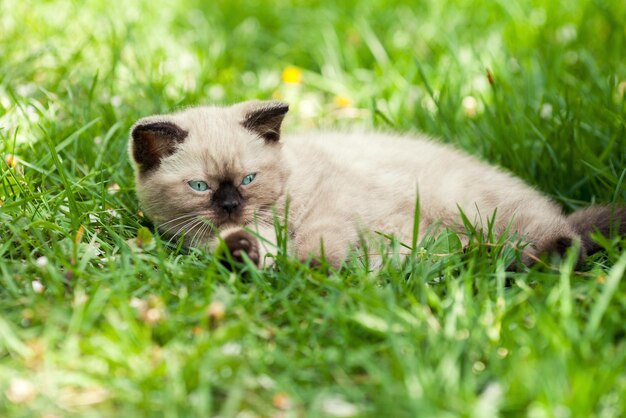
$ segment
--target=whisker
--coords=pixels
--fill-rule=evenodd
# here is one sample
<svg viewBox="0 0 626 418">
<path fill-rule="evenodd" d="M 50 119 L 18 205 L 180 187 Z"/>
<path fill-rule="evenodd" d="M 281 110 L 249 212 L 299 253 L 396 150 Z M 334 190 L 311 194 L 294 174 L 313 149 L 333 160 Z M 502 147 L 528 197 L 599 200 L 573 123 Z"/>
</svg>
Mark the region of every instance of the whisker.
<svg viewBox="0 0 626 418">
<path fill-rule="evenodd" d="M 179 228 L 172 236 L 168 241 L 167 244 L 169 245 L 173 239 L 180 235 L 182 231 L 183 232 L 189 232 L 191 231 L 198 225 L 202 222 L 202 218 L 195 218 L 189 221 L 188 221 Z"/>
<path fill-rule="evenodd" d="M 168 228 L 162 232 L 164 235 L 168 235 L 170 232 L 176 228 L 178 228 L 176 232 L 172 234 L 172 235 L 176 236 L 181 230 L 186 228 L 191 224 L 197 220 L 197 218 L 194 218 L 187 220 L 179 224 L 173 225 Z"/>
<path fill-rule="evenodd" d="M 201 213 L 194 213 L 196 212 L 193 213 L 185 214 L 175 218 L 171 219 L 166 222 L 162 223 L 157 226 L 162 227 L 173 222 L 183 219 L 191 217 L 197 216 Z"/>
<path fill-rule="evenodd" d="M 196 220 L 198 218 L 192 218 L 190 219 L 178 221 L 180 222 L 173 225 L 168 226 L 170 227 L 164 229 L 160 229 L 162 235 L 170 235 L 172 230 L 175 230 L 180 231 L 180 229 L 185 227 Z M 176 235 L 175 233 L 172 235 Z"/>
<path fill-rule="evenodd" d="M 192 247 L 198 244 L 199 244 L 200 240 L 210 225 L 208 222 L 201 222 L 200 227 L 196 232 L 190 244 Z M 202 218 L 201 221 L 205 221 Z M 197 243 L 196 239 L 198 239 Z"/>
<path fill-rule="evenodd" d="M 203 232 L 206 226 L 206 225 L 203 224 L 199 226 L 199 227 L 191 241 L 190 246 L 193 247 L 197 247 L 204 232 Z"/>
<path fill-rule="evenodd" d="M 172 229 L 180 227 L 184 225 L 197 219 L 197 215 L 194 214 L 193 216 L 188 216 L 180 217 L 171 221 L 177 221 L 179 222 L 169 226 L 167 227 L 169 228 L 163 228 L 163 225 L 159 225 L 158 227 L 162 232 L 162 233 L 166 234 L 172 230 Z"/>
<path fill-rule="evenodd" d="M 195 232 L 193 236 L 189 242 L 189 248 L 193 248 L 194 246 L 194 242 L 202 225 L 199 223 L 195 223 L 194 226 L 187 231 L 189 236 L 191 236 L 192 231 L 197 228 L 198 228 Z"/>
<path fill-rule="evenodd" d="M 203 235 L 208 234 L 212 234 L 214 230 L 214 226 L 208 223 L 205 225 L 205 229 L 202 234 Z M 206 244 L 208 244 L 207 242 Z"/>
</svg>

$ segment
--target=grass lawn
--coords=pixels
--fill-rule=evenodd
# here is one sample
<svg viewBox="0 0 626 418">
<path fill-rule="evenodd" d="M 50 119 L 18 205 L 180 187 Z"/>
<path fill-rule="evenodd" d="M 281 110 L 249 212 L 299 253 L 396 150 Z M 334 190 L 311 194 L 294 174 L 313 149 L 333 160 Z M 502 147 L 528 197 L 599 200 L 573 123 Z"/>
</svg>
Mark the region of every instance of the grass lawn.
<svg viewBox="0 0 626 418">
<path fill-rule="evenodd" d="M 476 238 L 464 253 L 449 234 L 424 240 L 406 264 L 387 260 L 381 271 L 368 273 L 357 260 L 330 276 L 282 256 L 269 272 L 247 268 L 240 274 L 229 273 L 210 253 L 178 251 L 154 234 L 137 204 L 126 148 L 129 127 L 139 117 L 201 103 L 229 103 L 252 98 L 279 98 L 292 104 L 284 128 L 287 132 L 310 127 L 366 127 L 400 132 L 423 131 L 514 172 L 555 199 L 569 211 L 594 202 L 626 202 L 626 3 L 622 0 L 507 0 L 488 2 L 476 0 L 256 1 L 41 1 L 3 0 L 0 4 L 0 417 L 353 417 L 617 417 L 626 415 L 626 240 L 603 240 L 606 251 L 589 259 L 583 272 L 572 272 L 573 257 L 516 273 L 504 272 L 515 255 Z"/>
</svg>

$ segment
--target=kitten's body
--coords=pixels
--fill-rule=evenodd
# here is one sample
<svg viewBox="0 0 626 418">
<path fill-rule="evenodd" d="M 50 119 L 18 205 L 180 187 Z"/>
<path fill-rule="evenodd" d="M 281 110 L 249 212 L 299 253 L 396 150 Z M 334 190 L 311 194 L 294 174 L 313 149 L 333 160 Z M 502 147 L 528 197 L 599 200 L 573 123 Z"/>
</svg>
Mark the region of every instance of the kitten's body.
<svg viewBox="0 0 626 418">
<path fill-rule="evenodd" d="M 566 247 L 596 226 L 606 230 L 607 226 L 590 224 L 584 231 L 568 220 L 554 203 L 518 179 L 459 151 L 425 138 L 373 133 L 314 132 L 301 135 L 285 135 L 279 139 L 280 124 L 287 109 L 286 105 L 274 102 L 247 102 L 227 108 L 207 107 L 189 109 L 173 115 L 151 117 L 139 121 L 132 133 L 131 154 L 137 164 L 137 190 L 143 208 L 165 234 L 185 235 L 187 245 L 207 243 L 219 234 L 238 258 L 244 251 L 260 264 L 275 241 L 274 215 L 283 216 L 288 200 L 290 243 L 295 255 L 302 259 L 320 256 L 322 241 L 325 256 L 332 266 L 339 266 L 345 259 L 350 247 L 358 244 L 361 235 L 373 231 L 394 235 L 402 242 L 411 243 L 417 190 L 420 204 L 420 235 L 446 225 L 462 234 L 464 230 L 459 209 L 479 228 L 487 229 L 488 220 L 495 214 L 495 232 L 517 233 L 529 244 L 524 251 L 524 261 L 530 262 L 543 252 L 554 251 L 562 253 Z M 211 190 L 199 193 L 186 185 L 189 180 L 206 182 Z M 242 231 L 243 226 L 263 237 L 260 241 Z M 239 183 L 250 173 L 257 173 L 249 185 Z M 609 207 L 595 210 L 605 215 Z M 620 217 L 626 217 L 620 208 Z"/>
</svg>

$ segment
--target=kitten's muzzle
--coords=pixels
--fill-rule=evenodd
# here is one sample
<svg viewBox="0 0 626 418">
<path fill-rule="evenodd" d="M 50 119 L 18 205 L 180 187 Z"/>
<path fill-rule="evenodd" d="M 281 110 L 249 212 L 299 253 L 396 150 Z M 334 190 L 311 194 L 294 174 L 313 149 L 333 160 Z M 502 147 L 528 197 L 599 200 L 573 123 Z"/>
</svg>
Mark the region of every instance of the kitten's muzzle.
<svg viewBox="0 0 626 418">
<path fill-rule="evenodd" d="M 243 206 L 244 200 L 238 190 L 230 183 L 222 183 L 212 197 L 211 205 L 219 211 L 229 216 L 235 214 L 240 211 L 241 207 Z"/>
</svg>

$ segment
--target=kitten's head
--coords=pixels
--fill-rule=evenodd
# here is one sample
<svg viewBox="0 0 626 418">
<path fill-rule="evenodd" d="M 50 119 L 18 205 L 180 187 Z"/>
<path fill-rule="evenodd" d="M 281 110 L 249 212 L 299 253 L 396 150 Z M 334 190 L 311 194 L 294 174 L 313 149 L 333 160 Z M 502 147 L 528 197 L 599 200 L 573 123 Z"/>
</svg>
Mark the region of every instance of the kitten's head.
<svg viewBox="0 0 626 418">
<path fill-rule="evenodd" d="M 256 214 L 269 214 L 271 207 L 282 194 L 288 171 L 282 160 L 280 137 L 280 126 L 289 106 L 280 102 L 250 101 L 227 107 L 196 107 L 169 115 L 152 116 L 139 120 L 131 130 L 129 152 L 135 166 L 137 195 L 143 209 L 165 236 L 185 236 L 185 245 L 195 245 L 207 242 L 220 228 L 250 223 Z"/>
</svg>

